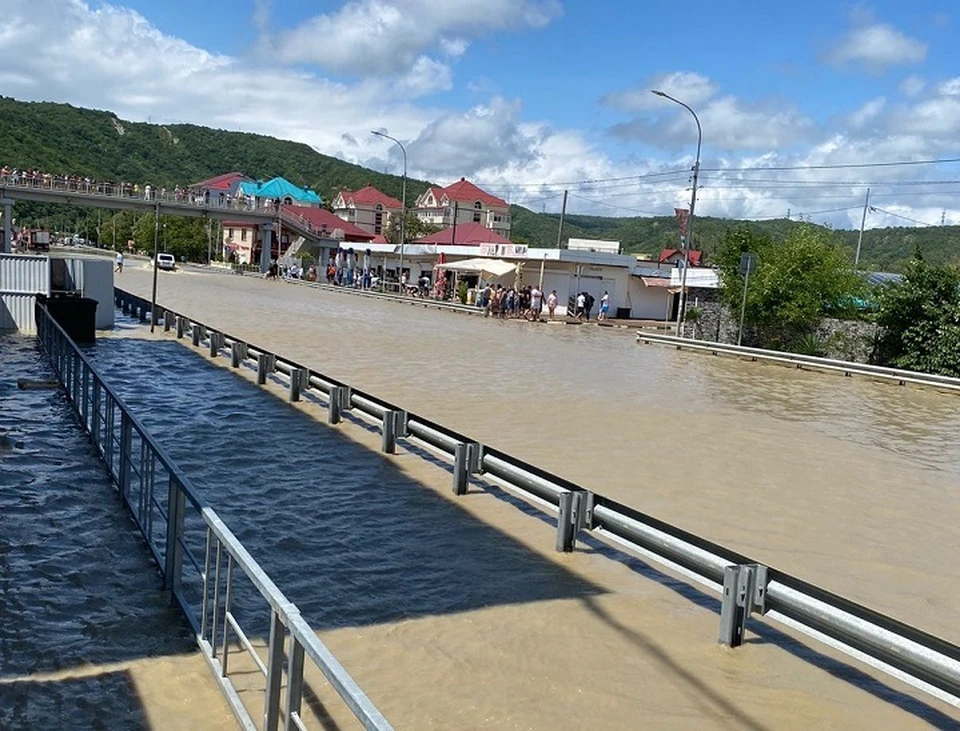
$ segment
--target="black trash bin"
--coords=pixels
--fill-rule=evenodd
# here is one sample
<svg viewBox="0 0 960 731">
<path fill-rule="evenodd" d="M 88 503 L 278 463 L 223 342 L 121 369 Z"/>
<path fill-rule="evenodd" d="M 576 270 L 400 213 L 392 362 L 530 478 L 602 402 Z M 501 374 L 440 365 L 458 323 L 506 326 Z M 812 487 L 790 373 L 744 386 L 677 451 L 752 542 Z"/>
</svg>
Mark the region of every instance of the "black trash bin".
<svg viewBox="0 0 960 731">
<path fill-rule="evenodd" d="M 98 304 L 97 300 L 90 298 L 71 296 L 51 296 L 37 295 L 37 304 L 45 306 L 53 318 L 74 342 L 82 343 L 95 341 L 95 334 L 96 312 Z"/>
</svg>

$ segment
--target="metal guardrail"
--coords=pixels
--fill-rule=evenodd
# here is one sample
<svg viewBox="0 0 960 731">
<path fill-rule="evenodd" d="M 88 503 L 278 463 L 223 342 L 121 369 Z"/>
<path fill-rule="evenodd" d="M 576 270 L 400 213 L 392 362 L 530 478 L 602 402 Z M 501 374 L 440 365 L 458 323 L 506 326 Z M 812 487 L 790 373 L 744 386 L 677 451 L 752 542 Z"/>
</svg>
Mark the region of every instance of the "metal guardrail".
<svg viewBox="0 0 960 731">
<path fill-rule="evenodd" d="M 380 289 L 362 289 L 330 284 L 322 282 L 312 282 L 305 280 L 289 278 L 282 280 L 287 283 L 335 292 L 370 298 L 393 301 L 400 303 L 477 315 L 482 315 L 484 311 L 482 307 L 429 298 L 407 296 L 399 293 L 387 292 L 386 288 L 399 288 L 399 282 L 385 282 L 379 285 Z"/>
<path fill-rule="evenodd" d="M 305 621 L 296 605 L 289 601 L 112 388 L 42 305 L 37 306 L 38 337 L 83 427 L 87 431 L 159 567 L 165 586 L 192 626 L 202 653 L 243 728 L 275 731 L 283 717 L 285 730 L 307 728 L 301 715 L 305 659 L 318 668 L 365 728 L 388 731 L 391 725 Z M 269 639 L 266 661 L 258 654 L 234 609 L 235 574 L 238 570 L 252 583 L 269 610 Z M 236 641 L 266 678 L 263 719 L 258 724 L 243 703 L 229 673 L 231 657 L 241 650 L 231 645 Z"/>
<path fill-rule="evenodd" d="M 233 368 L 239 368 L 247 358 L 256 358 L 258 384 L 278 372 L 287 377 L 290 401 L 299 401 L 302 389 L 315 389 L 326 396 L 329 423 L 339 423 L 343 411 L 354 410 L 381 425 L 383 452 L 394 453 L 398 438 L 415 439 L 453 462 L 453 493 L 464 496 L 471 475 L 483 476 L 557 515 L 557 551 L 574 551 L 579 532 L 586 531 L 685 573 L 722 594 L 719 641 L 731 647 L 741 645 L 748 618 L 754 613 L 794 627 L 818 639 L 826 638 L 834 647 L 960 708 L 960 647 L 641 512 L 543 470 L 288 359 L 215 330 L 195 320 L 158 306 L 154 321 L 183 339 L 189 332 L 196 347 L 207 343 L 213 356 L 229 345 Z M 116 303 L 145 322 L 151 303 L 117 288 Z"/>
<path fill-rule="evenodd" d="M 900 385 L 908 384 L 929 386 L 952 391 L 960 391 L 960 378 L 951 377 L 827 358 L 797 354 L 786 352 L 705 341 L 637 331 L 637 342 L 672 346 L 679 350 L 706 352 L 716 355 L 727 355 L 754 361 L 764 361 L 793 366 L 797 368 L 840 373 L 846 376 L 863 376 L 896 382 Z"/>
</svg>

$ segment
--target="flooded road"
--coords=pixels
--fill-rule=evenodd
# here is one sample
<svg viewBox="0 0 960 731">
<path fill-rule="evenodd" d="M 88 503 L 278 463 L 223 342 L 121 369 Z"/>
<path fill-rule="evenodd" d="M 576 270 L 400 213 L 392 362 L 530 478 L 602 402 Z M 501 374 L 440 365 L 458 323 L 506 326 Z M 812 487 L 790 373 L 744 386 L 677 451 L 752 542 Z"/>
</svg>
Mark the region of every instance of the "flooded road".
<svg viewBox="0 0 960 731">
<path fill-rule="evenodd" d="M 718 600 L 585 536 L 576 553 L 556 554 L 553 521 L 528 505 L 477 485 L 461 499 L 451 495 L 449 466 L 403 446 L 397 455 L 382 455 L 379 432 L 349 415 L 334 428 L 311 397 L 290 405 L 282 380 L 257 388 L 252 365 L 234 371 L 225 357 L 210 359 L 205 350 L 121 320 L 119 329 L 96 344 L 93 360 L 196 486 L 397 728 L 635 728 L 639 713 L 658 728 L 765 729 L 816 726 L 909 728 L 953 723 L 952 709 L 905 691 L 902 685 L 863 671 L 818 646 L 807 646 L 777 629 L 757 624 L 752 642 L 735 652 L 716 644 Z M 265 614 L 254 593 L 234 587 L 232 607 L 246 629 L 263 642 Z M 354 727 L 342 705 L 314 675 L 311 682 L 338 727 Z"/>
<path fill-rule="evenodd" d="M 960 562 L 960 548 L 960 402 L 955 395 L 637 345 L 631 332 L 593 327 L 503 322 L 244 277 L 187 272 L 160 276 L 159 302 L 281 353 L 583 485 L 953 641 L 960 641 Z M 150 272 L 131 268 L 117 284 L 149 297 Z"/>
<path fill-rule="evenodd" d="M 171 608 L 150 555 L 59 389 L 17 390 L 17 379 L 45 380 L 54 376 L 32 337 L 0 333 L 0 728 L 141 728 L 158 727 L 231 728 L 232 719 L 179 611 Z"/>
</svg>

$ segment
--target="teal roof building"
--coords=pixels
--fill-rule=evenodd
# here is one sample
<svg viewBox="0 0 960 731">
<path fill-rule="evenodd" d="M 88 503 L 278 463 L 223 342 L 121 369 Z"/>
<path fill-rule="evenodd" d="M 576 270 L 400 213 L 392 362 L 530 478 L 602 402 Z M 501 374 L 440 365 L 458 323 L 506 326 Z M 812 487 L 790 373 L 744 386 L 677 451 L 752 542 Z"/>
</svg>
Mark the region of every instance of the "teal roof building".
<svg viewBox="0 0 960 731">
<path fill-rule="evenodd" d="M 321 196 L 311 190 L 298 187 L 280 176 L 265 182 L 242 182 L 239 187 L 242 194 L 262 199 L 279 200 L 286 204 L 295 204 L 313 206 L 318 206 L 322 204 Z"/>
</svg>

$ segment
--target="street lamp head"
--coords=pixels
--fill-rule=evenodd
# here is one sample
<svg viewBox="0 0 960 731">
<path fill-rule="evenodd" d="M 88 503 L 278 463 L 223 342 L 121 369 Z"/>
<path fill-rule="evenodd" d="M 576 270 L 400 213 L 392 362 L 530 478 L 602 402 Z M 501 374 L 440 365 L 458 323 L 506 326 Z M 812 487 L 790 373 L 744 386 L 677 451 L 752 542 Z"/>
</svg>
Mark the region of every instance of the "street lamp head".
<svg viewBox="0 0 960 731">
<path fill-rule="evenodd" d="M 377 136 L 384 137 L 385 133 L 381 131 L 373 130 L 371 130 L 371 134 L 373 134 Z"/>
<path fill-rule="evenodd" d="M 655 89 L 654 89 L 650 91 L 655 95 L 662 97 L 666 97 L 667 95 L 663 91 Z"/>
</svg>

